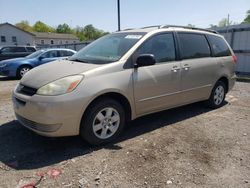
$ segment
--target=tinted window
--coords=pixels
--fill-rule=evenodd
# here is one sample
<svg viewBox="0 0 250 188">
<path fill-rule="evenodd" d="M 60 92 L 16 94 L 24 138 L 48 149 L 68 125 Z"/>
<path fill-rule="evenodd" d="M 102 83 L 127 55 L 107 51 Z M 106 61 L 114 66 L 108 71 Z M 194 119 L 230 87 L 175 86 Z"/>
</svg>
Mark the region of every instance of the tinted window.
<svg viewBox="0 0 250 188">
<path fill-rule="evenodd" d="M 30 52 L 35 52 L 37 50 L 35 48 L 31 47 L 26 47 L 27 51 Z"/>
<path fill-rule="evenodd" d="M 182 59 L 201 58 L 205 57 L 209 57 L 211 53 L 210 50 L 208 43 L 205 36 L 204 35 L 187 33 L 179 33 L 180 44 L 181 48 L 181 55 Z"/>
<path fill-rule="evenodd" d="M 7 53 L 11 52 L 11 48 L 9 47 L 4 47 L 6 48 L 2 48 L 1 52 L 3 53 Z"/>
<path fill-rule="evenodd" d="M 167 34 L 163 34 L 154 36 L 148 40 L 138 49 L 137 54 L 137 55 L 144 54 L 153 54 L 155 57 L 157 63 L 171 61 L 175 60 L 175 46 L 174 41 L 173 34 L 169 33 Z"/>
<path fill-rule="evenodd" d="M 74 53 L 70 51 L 62 50 L 64 51 L 60 51 L 60 56 L 63 57 L 72 56 Z"/>
<path fill-rule="evenodd" d="M 11 47 L 10 50 L 11 48 L 11 52 L 26 52 L 26 51 L 25 47 Z"/>
<path fill-rule="evenodd" d="M 231 56 L 231 53 L 229 48 L 225 41 L 220 37 L 209 35 L 208 37 L 211 44 L 212 49 L 214 54 L 214 56 L 218 57 L 225 56 Z"/>
</svg>

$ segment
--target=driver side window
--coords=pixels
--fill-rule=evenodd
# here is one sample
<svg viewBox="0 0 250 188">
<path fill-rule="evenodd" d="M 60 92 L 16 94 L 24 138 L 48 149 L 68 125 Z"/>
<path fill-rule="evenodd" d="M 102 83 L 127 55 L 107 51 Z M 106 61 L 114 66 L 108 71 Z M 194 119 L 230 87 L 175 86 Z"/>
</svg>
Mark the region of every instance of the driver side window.
<svg viewBox="0 0 250 188">
<path fill-rule="evenodd" d="M 152 54 L 155 56 L 156 62 L 157 63 L 159 63 L 171 61 L 175 61 L 176 57 L 175 51 L 175 47 L 174 38 L 172 33 L 165 33 L 167 34 L 162 34 L 154 36 L 143 43 L 141 47 L 138 49 L 137 54 L 138 56 L 142 54 Z"/>
<path fill-rule="evenodd" d="M 55 50 L 51 51 L 50 51 L 43 54 L 42 57 L 47 58 L 53 58 L 58 57 L 58 52 Z"/>
</svg>

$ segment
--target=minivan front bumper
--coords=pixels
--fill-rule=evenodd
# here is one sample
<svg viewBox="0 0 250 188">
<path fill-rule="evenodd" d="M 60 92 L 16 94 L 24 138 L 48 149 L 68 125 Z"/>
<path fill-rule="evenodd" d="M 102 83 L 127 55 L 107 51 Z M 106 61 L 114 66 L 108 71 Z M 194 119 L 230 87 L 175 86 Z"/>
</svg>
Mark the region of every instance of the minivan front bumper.
<svg viewBox="0 0 250 188">
<path fill-rule="evenodd" d="M 13 93 L 12 102 L 13 100 L 13 106 L 16 116 L 17 120 L 24 126 L 29 129 L 41 135 L 50 137 L 71 136 L 78 135 L 79 133 L 80 125 L 83 112 L 85 108 L 84 104 L 87 103 L 85 98 L 81 97 L 81 98 L 74 96 L 77 94 L 73 92 L 64 95 L 56 96 L 46 96 L 36 95 L 30 96 L 19 93 L 15 89 Z"/>
</svg>

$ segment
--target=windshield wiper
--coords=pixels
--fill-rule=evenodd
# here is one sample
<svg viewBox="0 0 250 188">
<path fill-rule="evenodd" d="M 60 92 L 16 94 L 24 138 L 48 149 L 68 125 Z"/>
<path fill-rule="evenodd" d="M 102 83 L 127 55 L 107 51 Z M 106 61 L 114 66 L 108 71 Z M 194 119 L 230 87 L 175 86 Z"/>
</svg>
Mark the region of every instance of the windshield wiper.
<svg viewBox="0 0 250 188">
<path fill-rule="evenodd" d="M 84 63 L 89 63 L 87 61 L 82 59 L 75 58 L 73 59 L 68 59 L 71 61 L 81 62 Z"/>
</svg>

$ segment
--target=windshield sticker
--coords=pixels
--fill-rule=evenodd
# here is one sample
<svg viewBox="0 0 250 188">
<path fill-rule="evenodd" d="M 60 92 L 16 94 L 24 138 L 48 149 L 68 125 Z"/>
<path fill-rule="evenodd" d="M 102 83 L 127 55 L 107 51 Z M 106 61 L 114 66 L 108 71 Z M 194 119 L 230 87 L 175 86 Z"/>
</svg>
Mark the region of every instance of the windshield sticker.
<svg viewBox="0 0 250 188">
<path fill-rule="evenodd" d="M 129 39 L 139 39 L 143 36 L 141 35 L 128 35 L 124 38 Z"/>
</svg>

